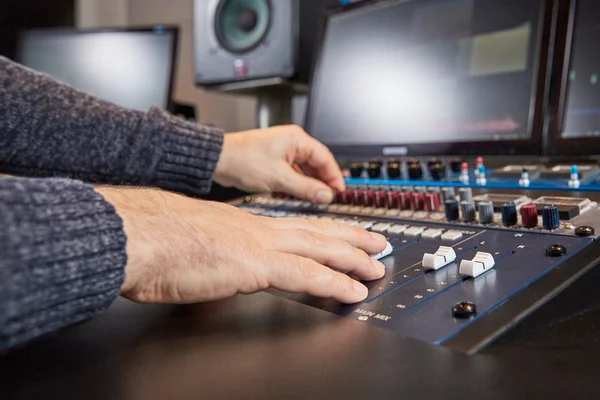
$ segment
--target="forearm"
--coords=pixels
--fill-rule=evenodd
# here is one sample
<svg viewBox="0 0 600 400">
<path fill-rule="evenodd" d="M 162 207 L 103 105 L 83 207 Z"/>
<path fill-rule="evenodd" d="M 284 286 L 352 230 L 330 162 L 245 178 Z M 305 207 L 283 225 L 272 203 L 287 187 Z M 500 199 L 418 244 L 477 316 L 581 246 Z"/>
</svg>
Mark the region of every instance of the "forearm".
<svg viewBox="0 0 600 400">
<path fill-rule="evenodd" d="M 126 261 L 126 239 L 121 220 L 112 206 L 90 187 L 79 182 L 53 179 L 19 179 L 7 178 L 0 181 L 0 352 L 62 328 L 82 322 L 104 311 L 118 297 L 123 280 Z"/>
<path fill-rule="evenodd" d="M 0 57 L 0 172 L 16 175 L 36 177 L 69 177 L 93 183 L 103 183 L 151 186 L 188 193 L 204 193 L 209 191 L 221 150 L 223 137 L 220 130 L 189 123 L 174 117 L 159 109 L 152 109 L 147 113 L 122 108 L 80 92 L 66 85 L 60 84 L 47 76 L 36 73 Z"/>
</svg>

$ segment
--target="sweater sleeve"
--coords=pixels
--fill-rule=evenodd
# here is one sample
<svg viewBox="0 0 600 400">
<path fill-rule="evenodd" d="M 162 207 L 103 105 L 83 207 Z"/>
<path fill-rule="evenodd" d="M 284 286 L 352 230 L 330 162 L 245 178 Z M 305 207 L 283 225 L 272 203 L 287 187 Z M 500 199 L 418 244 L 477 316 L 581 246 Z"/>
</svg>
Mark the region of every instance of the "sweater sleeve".
<svg viewBox="0 0 600 400">
<path fill-rule="evenodd" d="M 46 334 L 84 321 L 107 309 L 120 293 L 126 262 L 126 239 L 121 219 L 111 205 L 89 186 L 80 182 L 58 179 L 0 178 L 0 353 Z"/>
<path fill-rule="evenodd" d="M 126 109 L 78 91 L 43 74 L 37 73 L 0 56 L 0 172 L 15 175 L 33 177 L 66 177 L 94 183 L 152 186 L 194 195 L 209 192 L 222 146 L 223 132 L 217 129 L 186 122 L 157 108 L 144 112 Z"/>
</svg>

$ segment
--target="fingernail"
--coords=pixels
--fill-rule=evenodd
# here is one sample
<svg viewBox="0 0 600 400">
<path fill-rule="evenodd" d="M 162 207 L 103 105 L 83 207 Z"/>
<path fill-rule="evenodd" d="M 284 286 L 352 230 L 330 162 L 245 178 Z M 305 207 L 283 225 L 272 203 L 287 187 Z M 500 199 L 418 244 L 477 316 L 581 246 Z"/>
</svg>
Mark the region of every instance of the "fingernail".
<svg viewBox="0 0 600 400">
<path fill-rule="evenodd" d="M 381 276 L 384 276 L 385 274 L 385 265 L 379 261 L 374 259 L 371 259 L 373 264 L 376 268 L 381 274 Z"/>
<path fill-rule="evenodd" d="M 316 195 L 315 200 L 317 203 L 328 204 L 332 202 L 334 197 L 334 195 L 332 191 L 323 189 L 318 191 Z"/>
<path fill-rule="evenodd" d="M 381 242 L 387 242 L 387 239 L 382 235 L 377 233 L 371 232 L 371 235 L 376 241 Z"/>
<path fill-rule="evenodd" d="M 355 292 L 360 296 L 360 302 L 368 297 L 368 290 L 363 284 L 358 281 L 353 281 L 353 284 Z"/>
</svg>

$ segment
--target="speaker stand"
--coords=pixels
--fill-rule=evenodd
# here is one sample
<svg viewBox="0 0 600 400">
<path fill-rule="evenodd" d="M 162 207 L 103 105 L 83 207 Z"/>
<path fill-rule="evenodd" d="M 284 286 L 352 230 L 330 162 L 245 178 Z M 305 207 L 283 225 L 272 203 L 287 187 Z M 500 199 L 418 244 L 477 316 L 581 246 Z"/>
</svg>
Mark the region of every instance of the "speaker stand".
<svg viewBox="0 0 600 400">
<path fill-rule="evenodd" d="M 292 107 L 293 93 L 290 91 L 277 91 L 275 92 L 266 92 L 258 95 L 257 108 L 257 120 L 258 128 L 265 128 L 278 125 L 292 124 Z"/>
</svg>

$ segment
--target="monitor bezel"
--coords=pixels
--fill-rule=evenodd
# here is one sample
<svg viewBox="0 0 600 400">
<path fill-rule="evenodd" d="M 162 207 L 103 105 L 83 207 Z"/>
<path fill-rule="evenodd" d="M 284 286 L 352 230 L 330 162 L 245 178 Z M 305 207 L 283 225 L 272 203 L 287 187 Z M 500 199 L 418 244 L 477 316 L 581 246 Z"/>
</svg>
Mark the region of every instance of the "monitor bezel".
<svg viewBox="0 0 600 400">
<path fill-rule="evenodd" d="M 526 155 L 537 156 L 542 155 L 542 140 L 545 133 L 545 114 L 547 106 L 547 95 L 550 85 L 550 73 L 553 59 L 551 51 L 554 39 L 556 20 L 554 0 L 541 0 L 539 49 L 539 53 L 536 58 L 536 68 L 537 72 L 532 95 L 531 116 L 529 123 L 530 138 L 526 140 L 510 141 L 486 141 L 446 143 L 447 142 L 409 144 L 391 143 L 383 145 L 328 145 L 333 154 L 339 157 L 349 156 L 372 157 L 390 156 L 459 155 L 471 156 L 486 155 Z M 319 36 L 316 61 L 310 81 L 304 126 L 310 135 L 311 131 L 311 119 L 315 105 L 313 99 L 318 83 L 327 29 L 330 20 L 340 14 L 353 10 L 371 7 L 386 6 L 392 3 L 404 3 L 409 0 L 388 0 L 384 1 L 370 0 L 363 1 L 333 8 L 326 11 Z"/>
<path fill-rule="evenodd" d="M 74 28 L 70 27 L 66 28 L 62 27 L 56 28 L 41 28 L 21 30 L 18 35 L 17 51 L 15 57 L 15 62 L 20 62 L 23 58 L 23 52 L 24 40 L 30 35 L 81 35 L 105 33 L 155 33 L 159 30 L 171 34 L 171 39 L 172 55 L 170 64 L 169 81 L 166 104 L 161 105 L 163 109 L 172 112 L 175 102 L 173 97 L 175 88 L 175 79 L 176 75 L 179 46 L 180 30 L 179 26 L 173 25 L 153 25 L 151 26 L 127 27 L 97 28 Z"/>
<path fill-rule="evenodd" d="M 576 14 L 579 0 L 560 0 L 560 10 L 557 27 L 557 42 L 555 62 L 553 68 L 553 74 L 556 79 L 550 101 L 550 108 L 548 114 L 548 133 L 546 146 L 546 155 L 556 157 L 590 157 L 600 155 L 600 138 L 584 138 L 566 139 L 562 137 L 566 120 L 566 115 L 569 96 L 569 83 L 568 78 L 573 55 L 572 52 L 575 40 Z"/>
</svg>

